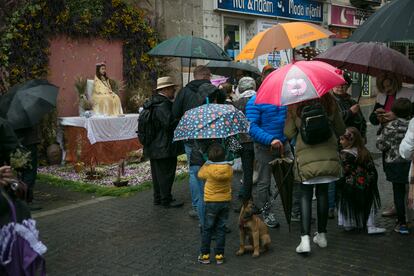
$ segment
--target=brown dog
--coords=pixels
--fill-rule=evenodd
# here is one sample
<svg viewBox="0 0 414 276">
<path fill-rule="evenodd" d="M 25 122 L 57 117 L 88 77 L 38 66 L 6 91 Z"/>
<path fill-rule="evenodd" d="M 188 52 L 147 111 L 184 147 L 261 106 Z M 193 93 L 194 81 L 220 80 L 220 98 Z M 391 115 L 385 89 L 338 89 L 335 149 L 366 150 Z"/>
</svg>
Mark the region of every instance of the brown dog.
<svg viewBox="0 0 414 276">
<path fill-rule="evenodd" d="M 267 250 L 271 242 L 270 236 L 268 232 L 268 227 L 264 223 L 257 215 L 253 214 L 252 208 L 254 203 L 250 200 L 244 203 L 241 209 L 239 218 L 240 240 L 240 248 L 235 254 L 239 256 L 243 255 L 245 251 L 253 251 L 253 257 L 258 257 L 260 253 Z M 247 239 L 247 246 L 245 244 Z"/>
</svg>

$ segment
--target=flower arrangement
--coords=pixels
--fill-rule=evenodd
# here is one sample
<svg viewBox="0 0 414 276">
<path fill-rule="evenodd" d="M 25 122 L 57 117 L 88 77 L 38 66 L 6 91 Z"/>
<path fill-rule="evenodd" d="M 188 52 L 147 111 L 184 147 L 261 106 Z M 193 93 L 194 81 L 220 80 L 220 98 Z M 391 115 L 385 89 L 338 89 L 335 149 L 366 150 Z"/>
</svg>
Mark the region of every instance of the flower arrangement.
<svg viewBox="0 0 414 276">
<path fill-rule="evenodd" d="M 25 169 L 30 169 L 32 168 L 31 163 L 31 152 L 29 151 L 25 151 L 18 149 L 15 152 L 10 155 L 10 164 L 14 171 L 21 171 Z"/>
<path fill-rule="evenodd" d="M 136 86 L 142 79 L 143 72 L 148 72 L 153 81 L 156 77 L 156 64 L 146 53 L 157 44 L 157 35 L 150 25 L 143 10 L 130 6 L 121 0 L 33 0 L 24 5 L 7 19 L 5 30 L 0 39 L 0 62 L 8 73 L 7 82 L 12 85 L 31 79 L 40 78 L 47 76 L 48 70 L 49 48 L 49 38 L 58 34 L 63 34 L 73 38 L 85 38 L 96 37 L 106 39 L 120 39 L 124 41 L 123 52 L 124 57 L 123 72 L 124 78 L 128 87 Z"/>
<path fill-rule="evenodd" d="M 158 42 L 157 35 L 151 26 L 143 10 L 129 5 L 124 0 L 33 0 L 27 2 L 14 12 L 1 19 L 5 24 L 0 37 L 0 94 L 7 92 L 10 86 L 32 79 L 46 78 L 48 74 L 49 54 L 49 39 L 57 35 L 65 35 L 73 39 L 80 38 L 98 38 L 112 40 L 123 40 L 123 78 L 127 88 L 138 87 L 142 82 L 155 81 L 158 69 L 162 67 L 146 54 Z M 55 113 L 47 116 L 41 125 L 42 133 L 47 132 L 39 147 L 41 154 L 45 155 L 47 147 L 56 141 L 57 117 Z M 84 97 L 80 97 L 80 105 L 85 111 L 92 108 L 90 102 Z"/>
</svg>

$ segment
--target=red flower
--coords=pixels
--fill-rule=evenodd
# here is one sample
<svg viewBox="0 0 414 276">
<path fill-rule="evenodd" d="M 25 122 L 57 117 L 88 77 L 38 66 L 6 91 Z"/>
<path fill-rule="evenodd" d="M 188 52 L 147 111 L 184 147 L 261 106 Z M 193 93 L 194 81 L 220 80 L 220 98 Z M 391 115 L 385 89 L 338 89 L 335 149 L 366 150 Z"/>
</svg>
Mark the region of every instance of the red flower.
<svg viewBox="0 0 414 276">
<path fill-rule="evenodd" d="M 362 184 L 364 184 L 365 180 L 365 177 L 361 176 L 357 178 L 357 183 Z"/>
</svg>

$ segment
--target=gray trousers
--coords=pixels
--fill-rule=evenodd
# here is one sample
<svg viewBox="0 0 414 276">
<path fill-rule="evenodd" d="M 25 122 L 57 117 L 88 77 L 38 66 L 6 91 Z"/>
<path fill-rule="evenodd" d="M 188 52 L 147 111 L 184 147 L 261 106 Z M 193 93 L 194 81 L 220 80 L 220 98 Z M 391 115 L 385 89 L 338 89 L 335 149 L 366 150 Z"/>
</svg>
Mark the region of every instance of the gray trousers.
<svg viewBox="0 0 414 276">
<path fill-rule="evenodd" d="M 271 147 L 256 143 L 255 142 L 254 146 L 256 165 L 258 176 L 256 186 L 256 195 L 253 199 L 255 206 L 260 209 L 269 201 L 270 197 L 271 186 L 272 180 L 272 170 L 269 162 L 281 156 L 280 155 L 279 151 L 271 149 Z M 292 155 L 289 143 L 285 143 L 284 148 L 285 152 L 285 156 L 288 157 Z"/>
</svg>

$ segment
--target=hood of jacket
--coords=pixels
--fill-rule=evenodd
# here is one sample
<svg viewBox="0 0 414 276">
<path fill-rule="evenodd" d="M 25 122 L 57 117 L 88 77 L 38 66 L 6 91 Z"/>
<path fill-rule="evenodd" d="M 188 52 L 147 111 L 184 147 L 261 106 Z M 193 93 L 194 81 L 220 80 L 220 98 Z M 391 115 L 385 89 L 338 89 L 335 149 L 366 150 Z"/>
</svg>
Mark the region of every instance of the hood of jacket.
<svg viewBox="0 0 414 276">
<path fill-rule="evenodd" d="M 231 165 L 227 164 L 219 163 L 209 163 L 207 170 L 208 173 L 210 178 L 214 181 L 219 181 L 217 182 L 225 181 L 229 180 L 232 176 L 232 169 Z"/>
<path fill-rule="evenodd" d="M 150 106 L 159 104 L 165 101 L 171 101 L 166 97 L 165 96 L 158 94 L 154 94 L 156 95 L 151 96 L 151 98 L 146 101 L 143 106 L 145 108 L 149 108 Z"/>
<path fill-rule="evenodd" d="M 199 88 L 202 84 L 206 84 L 207 83 L 211 84 L 212 83 L 208 80 L 203 79 L 201 80 L 194 80 L 190 82 L 186 85 L 186 88 L 188 88 L 193 91 L 197 93 L 198 93 Z"/>
<path fill-rule="evenodd" d="M 203 84 L 199 86 L 198 91 L 199 95 L 204 99 L 215 93 L 219 93 L 220 91 L 220 89 L 212 84 L 210 83 L 203 83 Z"/>
</svg>

